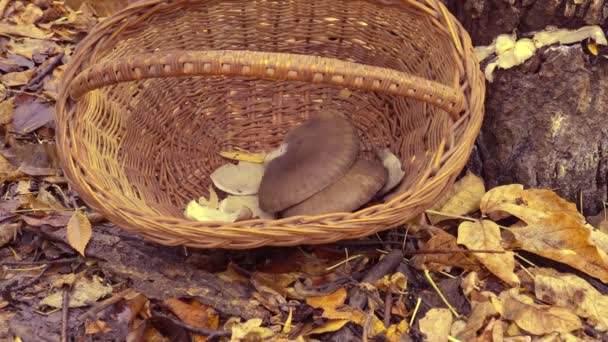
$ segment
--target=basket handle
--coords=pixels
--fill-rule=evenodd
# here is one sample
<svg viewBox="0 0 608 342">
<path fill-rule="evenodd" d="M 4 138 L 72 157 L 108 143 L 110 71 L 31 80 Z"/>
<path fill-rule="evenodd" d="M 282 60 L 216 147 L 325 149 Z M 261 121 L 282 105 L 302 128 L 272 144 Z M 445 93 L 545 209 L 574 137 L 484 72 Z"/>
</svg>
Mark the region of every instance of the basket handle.
<svg viewBox="0 0 608 342">
<path fill-rule="evenodd" d="M 408 97 L 432 104 L 450 113 L 454 118 L 458 118 L 465 105 L 464 94 L 457 89 L 417 76 L 387 68 L 366 65 L 324 57 L 296 54 L 233 50 L 213 50 L 209 51 L 185 51 L 149 53 L 124 57 L 88 67 L 77 76 L 70 84 L 69 93 L 73 99 L 77 99 L 89 91 L 118 83 L 151 78 L 185 76 L 201 76 L 214 75 L 254 77 L 281 80 L 293 80 L 336 85 L 363 90 L 376 91 Z"/>
</svg>

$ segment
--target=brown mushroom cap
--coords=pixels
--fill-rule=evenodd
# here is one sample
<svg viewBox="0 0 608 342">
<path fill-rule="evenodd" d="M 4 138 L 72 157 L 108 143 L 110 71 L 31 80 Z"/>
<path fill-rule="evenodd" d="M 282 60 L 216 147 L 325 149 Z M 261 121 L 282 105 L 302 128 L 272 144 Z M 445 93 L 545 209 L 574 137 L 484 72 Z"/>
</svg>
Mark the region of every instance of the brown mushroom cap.
<svg viewBox="0 0 608 342">
<path fill-rule="evenodd" d="M 359 152 L 360 144 L 356 128 L 348 118 L 336 112 L 324 111 L 292 129 L 286 136 L 285 141 L 287 148 L 285 153 L 269 162 L 263 175 L 258 194 L 260 207 L 264 211 L 272 213 L 278 212 L 301 202 L 335 182 L 349 170 L 355 161 Z"/>
<path fill-rule="evenodd" d="M 285 217 L 303 215 L 320 215 L 335 212 L 350 212 L 359 208 L 373 198 L 384 185 L 388 177 L 388 173 L 381 162 L 374 160 L 370 160 L 359 158 L 348 172 L 340 179 L 328 187 L 300 203 L 287 209 L 280 213 L 280 217 Z"/>
</svg>

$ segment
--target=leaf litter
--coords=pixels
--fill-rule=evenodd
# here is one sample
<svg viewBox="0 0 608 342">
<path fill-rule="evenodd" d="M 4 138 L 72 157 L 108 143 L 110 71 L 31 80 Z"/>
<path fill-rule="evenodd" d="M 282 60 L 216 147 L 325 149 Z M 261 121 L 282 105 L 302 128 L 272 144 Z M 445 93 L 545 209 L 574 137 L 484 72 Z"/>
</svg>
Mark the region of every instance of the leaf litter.
<svg viewBox="0 0 608 342">
<path fill-rule="evenodd" d="M 75 44 L 102 18 L 127 5 L 129 1 L 9 1 L 0 22 L 4 49 L 0 53 L 0 120 L 4 137 L 0 158 L 1 196 L 0 205 L 0 316 L 0 339 L 57 340 L 64 334 L 76 339 L 147 340 L 295 341 L 355 340 L 498 341 L 587 341 L 608 339 L 608 287 L 608 238 L 605 212 L 586 219 L 573 205 L 550 190 L 528 189 L 516 184 L 486 189 L 482 179 L 468 172 L 432 209 L 406 225 L 368 238 L 325 245 L 243 251 L 200 250 L 154 245 L 114 227 L 85 205 L 62 179 L 54 144 L 53 111 L 59 80 Z M 260 210 L 256 194 L 260 168 L 270 158 L 285 152 L 279 149 L 271 153 L 221 152 L 222 156 L 237 162 L 215 187 L 223 192 L 219 195 L 211 188 L 208 194 L 191 202 L 195 212 L 204 220 L 235 221 L 246 218 L 274 218 Z M 396 157 L 383 150 L 378 152 L 390 178 L 383 192 L 400 182 L 403 172 Z M 247 177 L 231 173 L 245 166 Z M 68 315 L 63 317 L 65 302 Z"/>
</svg>

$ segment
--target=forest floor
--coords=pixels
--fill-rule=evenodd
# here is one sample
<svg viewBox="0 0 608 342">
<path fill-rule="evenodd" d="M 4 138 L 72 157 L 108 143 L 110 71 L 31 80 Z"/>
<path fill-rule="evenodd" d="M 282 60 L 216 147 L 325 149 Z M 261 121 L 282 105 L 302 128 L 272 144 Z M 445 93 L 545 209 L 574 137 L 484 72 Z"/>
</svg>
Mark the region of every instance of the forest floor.
<svg viewBox="0 0 608 342">
<path fill-rule="evenodd" d="M 232 251 L 160 246 L 120 229 L 89 208 L 69 186 L 59 167 L 54 141 L 54 114 L 60 77 L 78 41 L 100 20 L 125 4 L 120 1 L 66 1 L 26 1 L 0 1 L 0 123 L 3 141 L 0 160 L 0 340 L 5 341 L 289 341 L 450 341 L 608 341 L 608 221 L 603 214 L 585 219 L 575 204 L 565 201 L 551 190 L 527 189 L 517 183 L 486 190 L 482 179 L 468 172 L 444 199 L 410 224 L 364 239 L 345 241 L 324 245 Z"/>
</svg>

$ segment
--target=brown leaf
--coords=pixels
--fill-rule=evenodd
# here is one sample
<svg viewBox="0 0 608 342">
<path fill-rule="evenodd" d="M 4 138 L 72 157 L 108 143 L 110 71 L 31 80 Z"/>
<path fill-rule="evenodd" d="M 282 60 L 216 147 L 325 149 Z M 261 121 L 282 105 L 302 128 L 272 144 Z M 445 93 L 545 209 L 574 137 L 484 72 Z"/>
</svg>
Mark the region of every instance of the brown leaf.
<svg viewBox="0 0 608 342">
<path fill-rule="evenodd" d="M 67 226 L 70 219 L 73 215 L 73 213 L 69 211 L 54 211 L 56 212 L 51 212 L 47 215 L 40 218 L 28 216 L 21 216 L 21 217 L 25 223 L 31 226 L 36 226 L 49 225 L 53 227 L 61 228 Z"/>
<path fill-rule="evenodd" d="M 85 256 L 85 250 L 88 243 L 92 235 L 92 229 L 91 224 L 85 214 L 78 210 L 74 212 L 74 215 L 70 219 L 67 226 L 67 239 L 69 244 L 75 249 L 83 256 Z"/>
<path fill-rule="evenodd" d="M 448 337 L 450 334 L 450 330 L 452 323 L 453 317 L 451 313 L 448 309 L 438 308 L 433 308 L 428 311 L 424 317 L 419 321 L 420 331 L 426 335 L 425 341 L 434 342 L 441 342 L 448 341 Z"/>
<path fill-rule="evenodd" d="M 0 71 L 7 73 L 18 72 L 23 70 L 28 69 L 34 68 L 35 64 L 31 60 L 19 55 L 14 54 L 7 57 L 9 58 L 4 58 L 0 59 Z"/>
<path fill-rule="evenodd" d="M 0 35 L 13 36 L 26 37 L 40 39 L 45 39 L 49 36 L 42 30 L 32 24 L 28 25 L 12 25 L 4 23 L 0 23 Z"/>
<path fill-rule="evenodd" d="M 440 232 L 427 241 L 420 249 L 420 254 L 414 255 L 411 259 L 411 264 L 418 269 L 422 269 L 426 268 L 430 270 L 441 271 L 447 267 L 451 266 L 458 267 L 468 270 L 479 270 L 480 268 L 474 259 L 468 257 L 464 254 L 465 250 L 460 246 L 458 246 L 456 237 L 444 232 Z M 449 253 L 423 254 L 424 250 L 439 250 L 458 251 L 462 249 L 463 253 Z"/>
<path fill-rule="evenodd" d="M 54 120 L 55 111 L 53 106 L 48 103 L 33 102 L 29 102 L 16 107 L 13 118 L 13 125 L 16 132 L 20 134 L 26 134 L 32 132 L 41 127 Z"/>
<path fill-rule="evenodd" d="M 44 143 L 42 144 L 38 144 L 16 145 L 2 152 L 4 156 L 12 165 L 17 166 L 19 171 L 31 176 L 53 176 L 57 173 L 59 166 L 57 151 L 55 144 Z"/>
<path fill-rule="evenodd" d="M 20 72 L 14 72 L 10 73 L 0 76 L 0 81 L 4 86 L 9 87 L 20 86 L 28 84 L 30 80 L 35 76 L 35 70 L 27 70 Z"/>
<path fill-rule="evenodd" d="M 572 274 L 561 273 L 552 269 L 544 268 L 537 268 L 530 271 L 535 275 L 535 284 L 534 288 L 536 297 L 544 302 L 552 304 L 569 309 L 581 317 L 586 318 L 589 323 L 594 326 L 597 331 L 608 331 L 608 296 L 601 293 L 587 282 L 579 277 Z"/>
<path fill-rule="evenodd" d="M 500 227 L 492 221 L 486 220 L 474 222 L 465 222 L 461 223 L 458 229 L 458 243 L 464 245 L 471 250 L 484 250 L 504 252 L 501 242 Z M 508 251 L 503 254 L 493 253 L 475 253 L 474 255 L 488 270 L 511 286 L 514 287 L 519 286 L 520 282 L 514 271 L 515 265 L 514 252 Z"/>
<path fill-rule="evenodd" d="M 189 325 L 201 328 L 207 328 L 215 330 L 219 327 L 219 317 L 213 308 L 204 305 L 194 300 L 189 304 L 176 298 L 171 298 L 164 301 L 164 303 L 180 320 Z M 199 335 L 195 335 L 195 341 L 207 341 L 206 337 Z"/>
<path fill-rule="evenodd" d="M 500 297 L 504 304 L 504 317 L 516 323 L 522 329 L 534 335 L 543 335 L 554 332 L 570 332 L 582 328 L 582 322 L 571 310 L 559 307 L 535 304 L 533 299 L 519 293 L 519 289 L 512 289 L 501 293 Z"/>
</svg>

